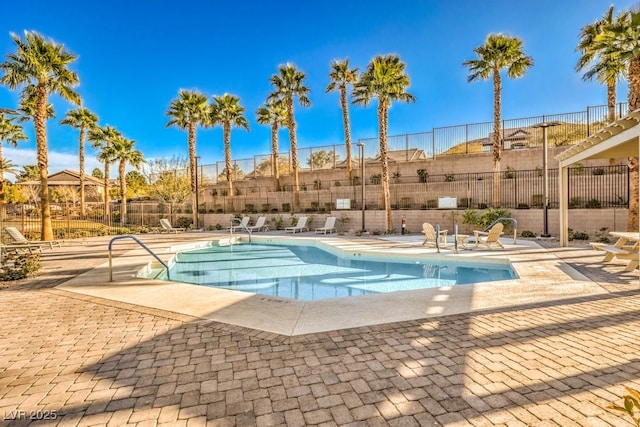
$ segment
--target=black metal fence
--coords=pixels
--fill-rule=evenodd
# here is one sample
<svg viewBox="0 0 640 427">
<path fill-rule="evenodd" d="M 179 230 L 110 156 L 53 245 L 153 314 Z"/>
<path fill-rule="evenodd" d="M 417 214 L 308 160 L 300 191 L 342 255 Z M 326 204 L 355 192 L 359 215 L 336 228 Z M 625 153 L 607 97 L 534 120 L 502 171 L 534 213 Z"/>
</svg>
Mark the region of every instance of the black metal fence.
<svg viewBox="0 0 640 427">
<path fill-rule="evenodd" d="M 174 226 L 190 226 L 192 219 L 191 204 L 177 205 L 147 201 L 127 203 L 127 222 L 122 225 L 121 204 L 111 203 L 107 216 L 103 203 L 86 203 L 86 215 L 81 217 L 78 203 L 52 204 L 53 227 L 56 238 L 68 238 L 152 231 L 159 228 L 159 218 L 168 218 Z M 457 209 L 484 209 L 492 205 L 494 173 L 484 173 L 452 173 L 419 177 L 391 178 L 391 209 L 439 209 L 441 198 L 455 198 Z M 584 167 L 579 165 L 569 168 L 569 208 L 597 208 L 628 207 L 629 172 L 627 166 Z M 291 213 L 293 206 L 293 191 L 273 191 L 272 187 L 245 187 L 241 194 L 231 197 L 211 192 L 205 197 L 201 197 L 200 214 L 214 213 L 236 215 L 243 213 Z M 316 182 L 300 191 L 301 213 L 325 213 L 338 209 L 360 210 L 362 206 L 362 182 L 358 180 L 347 185 L 337 181 Z M 501 209 L 535 209 L 543 207 L 543 171 L 539 169 L 524 171 L 508 169 L 499 174 Z M 38 238 L 40 231 L 40 209 L 36 204 L 8 204 L 0 223 L 1 227 L 16 226 L 30 238 Z M 368 210 L 383 209 L 379 177 L 373 175 L 365 183 L 365 205 Z M 549 207 L 558 208 L 558 169 L 549 169 Z"/>
<path fill-rule="evenodd" d="M 503 120 L 501 133 L 504 150 L 542 147 L 542 129 L 533 126 L 545 122 L 554 121 L 560 124 L 548 130 L 548 146 L 570 145 L 580 141 L 606 126 L 608 113 L 607 105 L 587 107 L 585 111 L 573 112 Z M 493 137 L 493 122 L 480 123 L 434 128 L 430 131 L 419 133 L 388 136 L 389 155 L 399 162 L 434 158 L 440 156 L 481 152 L 490 150 Z M 346 152 L 343 143 L 333 145 L 298 148 L 299 170 L 309 170 L 345 168 Z M 258 177 L 272 177 L 271 154 L 261 154 L 248 159 L 233 159 L 233 180 L 238 181 Z M 213 164 L 200 166 L 199 175 L 202 183 L 212 184 L 226 179 L 223 173 L 225 169 L 224 161 Z M 366 159 L 375 159 L 379 153 L 379 141 L 377 137 L 358 140 L 364 144 L 363 154 Z M 279 171 L 282 176 L 290 175 L 292 170 L 290 152 L 279 153 Z M 616 107 L 616 119 L 623 117 L 628 113 L 628 103 L 619 103 Z M 355 160 L 359 154 L 354 144 L 352 155 Z M 304 141 L 299 141 L 299 145 L 304 145 Z"/>
</svg>

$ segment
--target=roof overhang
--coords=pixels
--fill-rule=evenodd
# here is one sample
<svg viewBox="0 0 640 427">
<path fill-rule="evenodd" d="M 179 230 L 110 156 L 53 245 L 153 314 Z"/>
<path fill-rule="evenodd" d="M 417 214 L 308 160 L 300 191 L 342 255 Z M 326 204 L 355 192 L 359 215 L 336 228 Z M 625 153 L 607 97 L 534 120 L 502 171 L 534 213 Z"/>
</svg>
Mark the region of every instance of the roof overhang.
<svg viewBox="0 0 640 427">
<path fill-rule="evenodd" d="M 588 159 L 597 159 L 631 157 L 636 157 L 639 155 L 640 141 L 640 110 L 635 110 L 625 117 L 614 122 L 577 144 L 557 155 L 556 158 L 559 162 L 560 167 L 564 167 Z"/>
</svg>

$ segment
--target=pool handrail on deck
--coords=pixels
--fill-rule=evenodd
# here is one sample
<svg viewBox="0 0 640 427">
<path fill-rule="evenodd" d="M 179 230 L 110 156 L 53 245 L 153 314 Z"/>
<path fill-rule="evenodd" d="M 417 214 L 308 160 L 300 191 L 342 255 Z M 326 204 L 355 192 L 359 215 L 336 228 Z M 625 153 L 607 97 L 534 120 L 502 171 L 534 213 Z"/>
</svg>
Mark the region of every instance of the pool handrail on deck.
<svg viewBox="0 0 640 427">
<path fill-rule="evenodd" d="M 135 241 L 144 249 L 150 254 L 166 269 L 167 273 L 167 280 L 170 280 L 170 273 L 168 265 L 163 261 L 152 251 L 141 241 L 136 237 L 132 235 L 125 235 L 121 236 L 117 236 L 111 239 L 108 246 L 109 258 L 109 282 L 113 282 L 112 273 L 112 247 L 114 241 L 129 238 L 133 239 Z"/>
</svg>

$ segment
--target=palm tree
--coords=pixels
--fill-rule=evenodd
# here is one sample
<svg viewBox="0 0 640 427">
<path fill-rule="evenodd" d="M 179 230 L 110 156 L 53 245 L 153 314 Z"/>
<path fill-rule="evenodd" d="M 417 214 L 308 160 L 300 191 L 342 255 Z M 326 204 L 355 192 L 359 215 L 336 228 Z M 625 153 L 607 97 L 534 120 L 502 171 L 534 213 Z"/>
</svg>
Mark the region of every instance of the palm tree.
<svg viewBox="0 0 640 427">
<path fill-rule="evenodd" d="M 343 119 L 345 138 L 345 146 L 347 167 L 346 171 L 349 178 L 351 178 L 352 169 L 351 144 L 351 136 L 349 115 L 347 95 L 348 84 L 354 85 L 358 79 L 358 68 L 349 69 L 349 59 L 342 60 L 344 61 L 336 60 L 332 61 L 331 66 L 331 70 L 329 77 L 331 81 L 326 89 L 326 93 L 332 92 L 337 90 L 340 94 L 340 104 L 343 114 Z"/>
<path fill-rule="evenodd" d="M 49 198 L 48 177 L 48 152 L 46 127 L 48 96 L 57 93 L 65 99 L 75 104 L 79 104 L 80 100 L 78 95 L 73 89 L 79 82 L 78 75 L 67 67 L 78 57 L 66 51 L 63 46 L 58 44 L 52 40 L 47 40 L 38 33 L 25 31 L 23 40 L 17 35 L 11 32 L 11 36 L 17 47 L 16 52 L 7 55 L 7 60 L 0 65 L 3 72 L 0 82 L 13 90 L 21 86 L 32 87 L 35 94 L 35 103 L 34 120 L 37 150 L 37 161 L 40 169 L 41 227 L 41 240 L 53 240 L 53 233 Z"/>
<path fill-rule="evenodd" d="M 500 165 L 502 145 L 501 130 L 501 98 L 502 84 L 501 71 L 505 69 L 508 78 L 520 78 L 525 74 L 529 67 L 533 66 L 533 58 L 524 54 L 523 43 L 518 37 L 512 37 L 501 34 L 489 34 L 485 44 L 474 49 L 478 57 L 475 59 L 464 61 L 463 65 L 469 67 L 470 74 L 468 78 L 468 83 L 493 78 L 494 94 L 494 118 L 493 141 L 493 207 L 500 207 Z"/>
<path fill-rule="evenodd" d="M 405 71 L 406 65 L 400 60 L 399 56 L 391 54 L 384 56 L 379 55 L 372 59 L 366 70 L 362 73 L 358 82 L 354 85 L 353 98 L 353 103 L 368 106 L 373 98 L 378 98 L 377 110 L 380 147 L 380 157 L 382 165 L 382 181 L 383 197 L 386 215 L 386 226 L 387 232 L 393 232 L 393 225 L 391 211 L 388 162 L 387 154 L 388 150 L 387 140 L 388 130 L 388 111 L 394 101 L 414 102 L 416 97 L 406 91 L 410 84 L 410 80 Z"/>
<path fill-rule="evenodd" d="M 267 101 L 264 106 L 259 108 L 257 111 L 257 123 L 271 126 L 271 135 L 272 157 L 271 162 L 272 176 L 274 177 L 275 191 L 278 191 L 280 187 L 279 180 L 279 170 L 278 166 L 279 162 L 279 152 L 278 129 L 282 126 L 286 126 L 287 121 L 287 113 L 285 108 L 281 101 L 275 100 L 277 101 Z"/>
<path fill-rule="evenodd" d="M 628 101 L 629 111 L 634 111 L 640 108 L 640 5 L 636 5 L 634 9 L 625 12 L 614 22 L 606 25 L 603 31 L 596 36 L 594 47 L 596 51 L 619 56 L 621 62 L 627 65 L 627 73 L 629 84 Z M 640 179 L 638 156 L 628 158 L 629 176 L 629 209 L 627 226 L 629 231 L 637 231 L 640 227 L 639 215 Z"/>
<path fill-rule="evenodd" d="M 109 126 L 101 127 L 97 126 L 91 129 L 90 128 L 88 139 L 92 143 L 92 147 L 101 150 L 97 157 L 104 162 L 104 204 L 105 220 L 109 221 L 110 215 L 110 197 L 109 193 L 110 181 L 110 161 L 108 157 L 102 156 L 103 151 L 109 151 L 111 146 L 114 142 L 122 137 L 121 133 L 113 127 Z"/>
<path fill-rule="evenodd" d="M 229 196 L 233 196 L 230 140 L 232 126 L 242 128 L 249 131 L 249 123 L 244 115 L 245 109 L 239 103 L 239 97 L 225 93 L 223 96 L 213 96 L 214 102 L 211 109 L 210 123 L 213 125 L 220 124 L 223 130 L 226 176 L 228 183 L 228 192 Z"/>
<path fill-rule="evenodd" d="M 4 172 L 13 173 L 9 170 L 12 163 L 4 158 L 2 152 L 2 142 L 6 142 L 12 146 L 16 147 L 20 140 L 25 140 L 28 138 L 24 135 L 22 126 L 18 124 L 14 123 L 15 118 L 6 116 L 4 113 L 0 113 L 0 163 L 3 167 L 0 170 L 0 207 L 3 211 L 0 214 L 4 215 L 4 204 L 5 200 L 4 181 Z M 4 166 L 8 166 L 6 170 Z"/>
<path fill-rule="evenodd" d="M 300 105 L 304 107 L 309 107 L 311 103 L 308 97 L 310 89 L 304 85 L 305 73 L 297 70 L 293 64 L 287 64 L 279 67 L 279 74 L 273 75 L 270 79 L 270 83 L 275 89 L 267 98 L 268 101 L 282 100 L 287 113 L 287 125 L 289 132 L 292 168 L 294 179 L 294 211 L 298 211 L 300 206 L 297 145 L 296 126 L 297 126 L 294 115 L 294 97 L 297 97 Z"/>
<path fill-rule="evenodd" d="M 140 165 L 144 162 L 142 154 L 139 150 L 134 150 L 135 141 L 131 140 L 120 135 L 113 139 L 111 144 L 100 153 L 99 158 L 106 163 L 113 162 L 119 162 L 120 200 L 121 198 L 121 224 L 127 224 L 127 208 L 126 185 L 126 165 L 128 163 L 138 169 Z"/>
<path fill-rule="evenodd" d="M 75 110 L 68 111 L 64 119 L 60 121 L 61 124 L 70 126 L 74 128 L 79 129 L 80 133 L 79 138 L 79 166 L 80 188 L 80 199 L 81 215 L 84 219 L 86 213 L 85 206 L 85 138 L 87 131 L 96 127 L 98 119 L 96 115 L 86 108 L 79 108 Z"/>
<path fill-rule="evenodd" d="M 205 95 L 196 91 L 180 90 L 178 99 L 173 100 L 166 114 L 171 118 L 166 125 L 167 127 L 176 126 L 181 129 L 188 131 L 188 143 L 190 178 L 192 195 L 196 193 L 196 158 L 197 154 L 196 147 L 196 130 L 197 126 L 209 126 L 209 119 L 210 109 Z M 192 198 L 193 214 L 193 223 L 197 225 L 198 217 L 198 208 L 195 204 L 195 198 Z"/>
<path fill-rule="evenodd" d="M 582 54 L 576 66 L 576 72 L 587 70 L 583 75 L 583 80 L 588 81 L 592 80 L 596 78 L 598 82 L 605 84 L 607 88 L 608 123 L 610 123 L 616 120 L 617 82 L 626 70 L 626 65 L 614 51 L 608 51 L 608 48 L 597 50 L 597 38 L 607 27 L 615 24 L 614 13 L 614 7 L 612 4 L 603 17 L 591 24 L 585 25 L 580 32 L 580 40 L 576 50 Z"/>
</svg>

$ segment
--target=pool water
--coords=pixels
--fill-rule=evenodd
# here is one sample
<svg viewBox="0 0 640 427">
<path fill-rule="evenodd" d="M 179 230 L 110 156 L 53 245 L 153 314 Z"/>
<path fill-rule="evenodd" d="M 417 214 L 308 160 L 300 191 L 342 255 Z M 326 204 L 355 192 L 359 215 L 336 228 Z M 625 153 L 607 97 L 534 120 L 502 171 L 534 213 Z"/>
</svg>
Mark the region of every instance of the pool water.
<svg viewBox="0 0 640 427">
<path fill-rule="evenodd" d="M 378 259 L 368 259 L 359 255 L 339 256 L 315 246 L 303 245 L 234 244 L 229 246 L 213 246 L 177 254 L 170 272 L 171 280 L 213 287 L 302 300 L 312 300 L 401 291 L 513 279 L 518 277 L 508 263 L 473 263 L 429 261 L 423 257 L 403 260 L 385 261 Z M 166 279 L 166 272 L 158 278 Z"/>
</svg>

